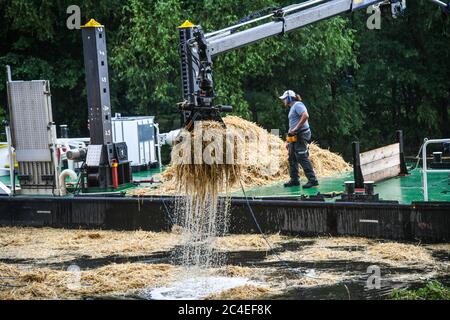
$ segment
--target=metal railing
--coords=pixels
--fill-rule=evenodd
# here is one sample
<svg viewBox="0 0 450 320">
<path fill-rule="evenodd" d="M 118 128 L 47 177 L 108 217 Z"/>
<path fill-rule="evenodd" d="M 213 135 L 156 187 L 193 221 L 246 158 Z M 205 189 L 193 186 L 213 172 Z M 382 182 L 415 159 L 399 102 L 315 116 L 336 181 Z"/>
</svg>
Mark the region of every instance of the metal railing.
<svg viewBox="0 0 450 320">
<path fill-rule="evenodd" d="M 423 185 L 424 197 L 424 201 L 428 201 L 429 197 L 428 196 L 428 181 L 427 177 L 429 172 L 432 173 L 450 173 L 450 169 L 428 169 L 427 166 L 427 146 L 430 144 L 435 144 L 450 143 L 450 139 L 439 139 L 429 140 L 425 137 L 422 152 L 422 156 L 423 166 L 422 170 L 423 174 Z"/>
</svg>

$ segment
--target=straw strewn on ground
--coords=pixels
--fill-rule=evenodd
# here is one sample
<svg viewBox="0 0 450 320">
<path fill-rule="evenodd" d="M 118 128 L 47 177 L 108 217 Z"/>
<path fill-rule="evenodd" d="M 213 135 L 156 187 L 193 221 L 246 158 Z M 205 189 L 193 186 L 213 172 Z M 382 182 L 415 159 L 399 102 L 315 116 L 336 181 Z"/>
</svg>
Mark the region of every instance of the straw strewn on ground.
<svg viewBox="0 0 450 320">
<path fill-rule="evenodd" d="M 222 237 L 216 238 L 214 245 L 216 249 L 223 251 L 255 250 L 259 250 L 266 251 L 271 250 L 264 238 L 261 235 L 249 234 L 247 235 L 233 235 Z M 287 238 L 277 234 L 267 236 L 268 241 L 272 246 L 276 247 L 283 242 L 287 240 Z"/>
<path fill-rule="evenodd" d="M 6 259 L 14 259 L 41 260 L 46 263 L 69 261 L 75 258 L 82 256 L 88 258 L 99 258 L 118 255 L 127 257 L 136 256 L 145 256 L 157 251 L 163 251 L 171 248 L 178 244 L 180 237 L 175 234 L 163 232 L 159 233 L 143 231 L 131 231 L 127 232 L 113 231 L 106 231 L 72 230 L 45 228 L 15 228 L 0 228 L 0 238 L 1 258 Z"/>
<path fill-rule="evenodd" d="M 165 264 L 138 263 L 112 264 L 113 259 L 100 262 L 101 267 L 93 269 L 82 268 L 80 276 L 81 287 L 73 291 L 68 285 L 73 284 L 74 274 L 66 270 L 68 263 L 75 259 L 81 259 L 85 266 L 99 258 L 113 256 L 118 258 L 123 257 L 142 256 L 143 261 L 153 252 L 163 252 L 170 253 L 181 236 L 177 233 L 155 233 L 142 231 L 132 232 L 72 230 L 37 228 L 0 228 L 0 299 L 51 299 L 80 298 L 90 296 L 120 296 L 138 293 L 140 289 L 168 285 L 184 272 L 190 272 L 183 267 Z M 309 287 L 334 284 L 342 281 L 360 279 L 365 274 L 360 268 L 352 269 L 354 263 L 380 266 L 384 269 L 407 270 L 384 273 L 384 281 L 414 282 L 424 278 L 437 278 L 447 275 L 450 270 L 450 264 L 446 261 L 434 258 L 433 254 L 449 248 L 447 244 L 433 245 L 419 245 L 412 243 L 400 243 L 361 238 L 336 238 L 332 237 L 300 238 L 275 234 L 267 237 L 283 262 L 269 252 L 266 258 L 262 257 L 251 262 L 242 260 L 243 265 L 229 265 L 219 268 L 211 268 L 206 274 L 234 277 L 244 277 L 269 289 L 267 296 L 280 294 L 294 286 Z M 268 251 L 267 245 L 260 235 L 232 235 L 218 238 L 215 244 L 216 248 L 225 252 L 254 251 Z M 251 287 L 249 291 L 239 290 L 223 293 L 210 297 L 212 299 L 225 299 L 229 296 L 251 299 L 258 290 Z M 314 277 L 302 276 L 310 268 L 315 268 Z M 342 270 L 342 262 L 349 266 Z"/>
<path fill-rule="evenodd" d="M 368 254 L 375 257 L 385 260 L 389 260 L 402 262 L 419 263 L 424 263 L 429 264 L 433 262 L 433 260 L 430 254 L 423 246 L 406 244 L 396 243 L 379 243 L 372 246 L 368 249 Z"/>
<path fill-rule="evenodd" d="M 372 239 L 356 238 L 324 238 L 320 237 L 311 245 L 302 246 L 302 249 L 297 251 L 287 251 L 280 254 L 281 258 L 290 261 L 331 261 L 335 260 L 346 261 L 353 261 L 381 263 L 393 266 L 404 266 L 406 267 L 415 265 L 432 268 L 437 265 L 431 254 L 433 246 L 427 246 L 412 244 L 389 242 L 385 241 L 381 242 Z M 274 260 L 278 259 L 274 255 L 267 259 Z M 446 268 L 445 263 L 441 263 L 442 267 Z"/>
<path fill-rule="evenodd" d="M 205 298 L 205 300 L 251 300 L 264 299 L 269 295 L 270 289 L 266 287 L 257 286 L 253 285 L 245 285 L 241 286 L 210 295 Z"/>
<path fill-rule="evenodd" d="M 248 267 L 236 266 L 232 265 L 228 265 L 217 270 L 216 272 L 218 275 L 222 275 L 232 277 L 243 277 L 255 279 L 253 278 L 258 277 L 262 275 L 259 273 L 255 273 L 255 272 L 254 268 Z"/>
<path fill-rule="evenodd" d="M 5 227 L 0 229 L 0 235 L 1 259 L 41 260 L 46 263 L 69 261 L 77 257 L 94 258 L 113 256 L 145 256 L 154 252 L 170 250 L 180 242 L 181 237 L 178 232 L 167 233 L 163 232 L 159 233 L 143 231 L 104 231 L 74 230 L 43 228 L 31 228 Z M 372 239 L 360 238 L 332 237 L 304 238 L 296 238 L 274 234 L 267 237 L 272 246 L 276 248 L 286 242 L 297 242 L 300 246 L 299 250 L 287 251 L 281 255 L 290 255 L 297 260 L 304 260 L 311 261 L 337 259 L 363 259 L 382 260 L 393 263 L 431 263 L 433 260 L 430 253 L 432 251 L 450 250 L 446 244 L 424 246 L 391 242 L 378 242 Z M 245 235 L 231 235 L 215 238 L 214 247 L 221 251 L 239 251 L 250 250 L 265 251 L 269 250 L 267 243 L 260 235 L 252 234 Z M 312 246 L 307 243 L 313 241 Z"/>
<path fill-rule="evenodd" d="M 197 196 L 199 200 L 215 196 L 221 191 L 227 191 L 228 188 L 238 183 L 241 178 L 241 170 L 244 166 L 237 161 L 240 150 L 233 145 L 235 141 L 230 142 L 226 139 L 227 135 L 227 129 L 221 123 L 214 121 L 203 121 L 195 124 L 202 129 L 191 132 L 184 131 L 180 132 L 183 137 L 181 142 L 173 146 L 171 157 L 171 168 L 162 175 L 167 178 L 170 174 L 170 182 L 177 186 L 177 192 L 184 194 Z"/>
<path fill-rule="evenodd" d="M 113 264 L 100 268 L 80 272 L 79 276 L 75 273 L 69 271 L 55 270 L 44 268 L 33 268 L 28 270 L 11 265 L 0 263 L 1 284 L 0 289 L 0 299 L 64 299 L 76 297 L 104 296 L 110 294 L 114 294 L 129 293 L 150 286 L 162 285 L 168 283 L 176 268 L 175 266 L 160 264 L 144 264 L 140 263 L 128 264 Z"/>
</svg>

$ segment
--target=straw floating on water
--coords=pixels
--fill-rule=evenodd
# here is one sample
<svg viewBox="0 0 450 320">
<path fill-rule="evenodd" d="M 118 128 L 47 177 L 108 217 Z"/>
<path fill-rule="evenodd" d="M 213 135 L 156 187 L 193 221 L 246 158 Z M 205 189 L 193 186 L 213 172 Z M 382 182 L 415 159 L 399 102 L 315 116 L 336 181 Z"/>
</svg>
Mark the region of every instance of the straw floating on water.
<svg viewBox="0 0 450 320">
<path fill-rule="evenodd" d="M 380 243 L 375 245 L 368 248 L 368 253 L 373 256 L 382 259 L 395 261 L 399 262 L 420 263 L 433 263 L 433 259 L 428 251 L 424 247 L 417 245 L 406 244 L 398 243 Z"/>
<path fill-rule="evenodd" d="M 91 258 L 100 258 L 119 255 L 124 257 L 141 256 L 146 256 L 156 251 L 161 251 L 171 249 L 179 243 L 180 239 L 179 235 L 165 232 L 131 231 L 127 232 L 119 231 L 104 231 L 74 230 L 43 228 L 38 229 L 32 228 L 5 227 L 0 229 L 0 236 L 1 258 L 6 259 L 21 259 L 28 260 L 32 259 L 36 263 L 58 263 L 75 259 L 80 257 Z"/>
<path fill-rule="evenodd" d="M 110 294 L 122 294 L 148 287 L 165 284 L 169 282 L 176 268 L 172 265 L 160 264 L 145 264 L 141 263 L 113 264 L 96 269 L 82 271 L 78 274 L 70 271 L 60 270 L 54 270 L 46 268 L 31 269 L 29 270 L 6 264 L 0 263 L 1 286 L 0 287 L 0 299 L 64 299 L 74 297 L 104 296 Z"/>
<path fill-rule="evenodd" d="M 192 276 L 192 271 L 186 268 L 162 264 L 153 265 L 145 263 L 109 264 L 109 259 L 104 261 L 104 267 L 88 270 L 82 268 L 80 276 L 80 288 L 74 291 L 67 286 L 74 283 L 74 273 L 66 270 L 69 261 L 79 260 L 89 265 L 91 261 L 97 263 L 97 258 L 125 258 L 133 256 L 144 256 L 155 252 L 172 251 L 174 243 L 179 243 L 180 234 L 158 233 L 141 231 L 133 232 L 71 230 L 40 228 L 0 228 L 0 258 L 11 263 L 0 263 L 0 299 L 70 299 L 74 298 L 120 296 L 124 294 L 136 294 L 141 289 L 165 286 L 184 272 Z M 274 255 L 269 255 L 263 263 L 244 261 L 242 266 L 230 265 L 205 271 L 207 275 L 218 276 L 244 277 L 270 288 L 270 296 L 279 294 L 290 288 L 297 286 L 315 286 L 332 284 L 346 280 L 360 280 L 363 269 L 353 268 L 356 264 L 377 265 L 384 267 L 383 275 L 388 281 L 416 283 L 425 277 L 429 278 L 444 277 L 449 273 L 449 262 L 436 258 L 435 254 L 450 250 L 449 244 L 418 245 L 406 243 L 384 242 L 374 239 L 340 237 L 299 238 L 287 236 L 273 235 L 268 238 L 279 249 L 278 254 L 284 262 L 280 263 Z M 263 241 L 258 241 L 259 235 L 228 235 L 214 244 L 215 248 L 224 251 L 258 251 L 267 250 Z M 301 276 L 308 269 L 317 267 L 314 278 Z M 250 300 L 255 292 L 254 288 L 243 295 Z M 294 272 L 285 265 L 299 266 L 300 273 Z M 390 268 L 396 272 L 387 272 Z M 328 270 L 321 270 L 321 265 Z M 131 244 L 127 252 L 126 247 Z M 16 263 L 13 259 L 20 259 Z"/>
<path fill-rule="evenodd" d="M 267 298 L 268 294 L 269 296 L 270 289 L 266 287 L 257 286 L 253 285 L 245 285 L 223 291 L 218 293 L 212 294 L 206 297 L 205 300 L 254 300 Z"/>
<path fill-rule="evenodd" d="M 223 251 L 255 250 L 262 251 L 266 251 L 270 250 L 266 241 L 261 235 L 257 234 L 250 234 L 246 235 L 233 235 L 222 237 L 216 238 L 214 245 L 216 249 Z M 273 234 L 266 237 L 269 242 L 275 247 L 285 241 L 285 237 L 278 234 Z"/>
</svg>

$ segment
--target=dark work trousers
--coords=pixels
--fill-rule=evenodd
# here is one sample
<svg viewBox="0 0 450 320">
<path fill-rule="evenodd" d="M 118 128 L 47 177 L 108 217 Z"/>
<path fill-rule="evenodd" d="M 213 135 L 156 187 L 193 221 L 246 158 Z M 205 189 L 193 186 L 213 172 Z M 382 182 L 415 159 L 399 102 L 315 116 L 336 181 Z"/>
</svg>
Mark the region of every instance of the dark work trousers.
<svg viewBox="0 0 450 320">
<path fill-rule="evenodd" d="M 297 142 L 293 143 L 289 143 L 288 149 L 289 151 L 289 161 L 290 173 L 291 181 L 299 182 L 299 163 L 304 171 L 305 175 L 310 182 L 316 182 L 317 180 L 312 164 L 309 158 L 309 152 L 308 145 L 311 140 L 311 131 L 310 130 L 298 134 L 297 137 L 298 137 Z"/>
</svg>

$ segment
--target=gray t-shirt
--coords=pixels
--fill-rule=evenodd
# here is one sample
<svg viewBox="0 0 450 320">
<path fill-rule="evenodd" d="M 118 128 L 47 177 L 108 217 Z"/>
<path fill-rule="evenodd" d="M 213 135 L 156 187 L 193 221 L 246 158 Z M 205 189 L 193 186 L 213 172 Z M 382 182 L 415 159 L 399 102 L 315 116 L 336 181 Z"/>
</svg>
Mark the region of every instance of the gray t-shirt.
<svg viewBox="0 0 450 320">
<path fill-rule="evenodd" d="M 289 130 L 293 130 L 300 120 L 301 116 L 304 112 L 307 112 L 307 109 L 305 105 L 301 102 L 296 102 L 290 109 L 288 117 L 289 119 Z M 299 131 L 310 128 L 309 127 L 308 119 L 304 124 L 299 130 Z"/>
</svg>

